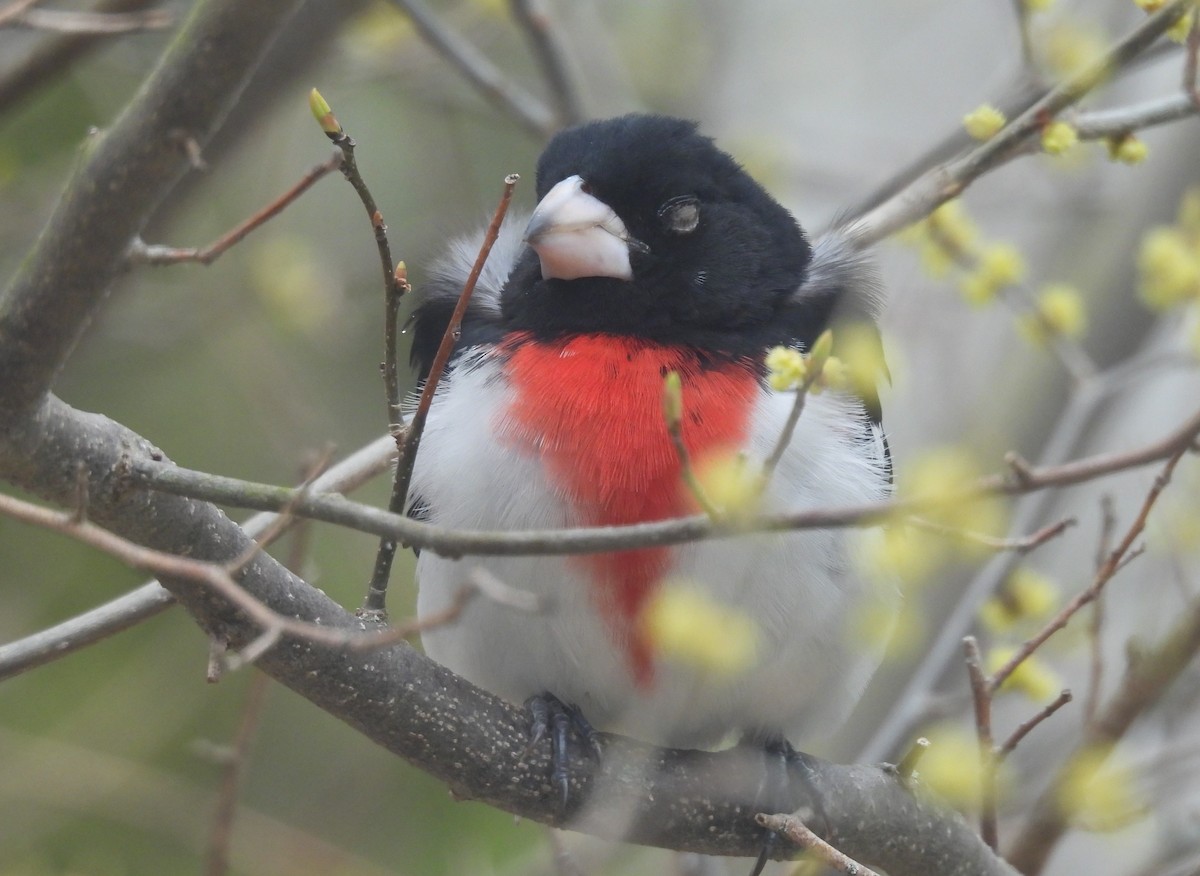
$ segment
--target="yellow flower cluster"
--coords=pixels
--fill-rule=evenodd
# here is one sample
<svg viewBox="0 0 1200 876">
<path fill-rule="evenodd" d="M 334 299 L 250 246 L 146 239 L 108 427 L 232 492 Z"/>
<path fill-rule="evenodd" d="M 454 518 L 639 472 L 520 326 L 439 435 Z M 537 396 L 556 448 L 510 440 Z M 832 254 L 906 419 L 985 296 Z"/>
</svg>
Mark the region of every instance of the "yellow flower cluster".
<svg viewBox="0 0 1200 876">
<path fill-rule="evenodd" d="M 1078 134 L 1075 128 L 1067 122 L 1061 121 L 1052 121 L 1042 129 L 1041 141 L 1043 150 L 1048 154 L 1056 156 L 1063 155 L 1072 150 L 1078 143 Z"/>
<path fill-rule="evenodd" d="M 1064 21 L 1049 29 L 1043 41 L 1043 48 L 1046 65 L 1058 79 L 1067 79 L 1090 67 L 1103 57 L 1108 42 L 1103 33 L 1091 25 L 1076 21 Z"/>
<path fill-rule="evenodd" d="M 657 590 L 642 610 L 640 617 L 641 627 L 650 644 L 667 659 L 674 660 L 719 676 L 732 676 L 752 668 L 756 662 L 759 631 L 754 621 L 731 606 L 718 604 L 686 580 L 668 581 Z"/>
<path fill-rule="evenodd" d="M 1139 292 L 1147 307 L 1160 312 L 1182 305 L 1200 309 L 1200 187 L 1196 187 L 1185 193 L 1180 205 L 1176 225 L 1152 227 L 1143 237 L 1138 258 Z"/>
<path fill-rule="evenodd" d="M 980 251 L 976 270 L 967 274 L 960 280 L 959 287 L 962 294 L 969 303 L 979 306 L 990 303 L 1005 288 L 1021 283 L 1026 276 L 1026 265 L 1023 257 L 1016 247 L 1007 243 L 997 243 L 986 246 Z"/>
<path fill-rule="evenodd" d="M 965 267 L 958 281 L 962 296 L 971 304 L 981 306 L 990 303 L 1003 289 L 1023 282 L 1027 270 L 1023 256 L 1015 246 L 1002 242 L 980 244 L 978 230 L 958 200 L 946 202 L 923 220 L 906 229 L 902 236 L 905 241 L 917 247 L 924 267 L 932 275 L 939 278 L 947 275 L 956 264 Z"/>
<path fill-rule="evenodd" d="M 994 633 L 1008 632 L 1028 621 L 1042 621 L 1059 603 L 1058 589 L 1050 579 L 1023 566 L 1014 571 L 1005 582 L 999 593 L 987 602 L 980 610 L 980 620 L 984 627 Z"/>
<path fill-rule="evenodd" d="M 1023 5 L 1027 11 L 1033 13 L 1047 11 L 1053 4 L 1055 0 L 1023 0 Z"/>
<path fill-rule="evenodd" d="M 1145 804 L 1136 788 L 1135 774 L 1128 766 L 1111 763 L 1111 748 L 1097 746 L 1078 752 L 1066 767 L 1057 789 L 1057 802 L 1064 815 L 1075 824 L 1088 830 L 1111 831 L 1125 826 L 1143 817 L 1146 812 Z"/>
<path fill-rule="evenodd" d="M 903 517 L 891 522 L 863 543 L 858 555 L 861 571 L 873 581 L 900 580 L 911 590 L 931 579 L 936 569 L 962 551 L 971 556 L 978 547 L 975 541 L 955 534 L 963 531 L 996 536 L 1006 526 L 1006 512 L 1001 502 L 993 497 L 967 497 L 967 492 L 983 473 L 983 469 L 967 450 L 945 446 L 915 458 L 897 474 L 897 499 L 919 501 L 923 506 L 916 516 L 933 524 L 933 529 L 910 524 Z M 949 536 L 942 528 L 954 531 Z"/>
<path fill-rule="evenodd" d="M 1062 680 L 1034 653 L 1022 660 L 1004 682 L 1000 689 L 1020 692 L 1036 702 L 1046 702 L 1058 694 L 1062 689 Z M 989 675 L 993 675 L 1010 661 L 1018 653 L 1015 646 L 998 646 L 987 652 L 985 670 Z"/>
<path fill-rule="evenodd" d="M 767 353 L 764 363 L 768 371 L 768 383 L 775 390 L 784 391 L 798 387 L 807 379 L 808 370 L 805 358 L 799 350 L 790 347 L 776 346 Z"/>
<path fill-rule="evenodd" d="M 1178 43 L 1184 43 L 1188 38 L 1195 23 L 1196 15 L 1196 11 L 1194 10 L 1184 13 L 1166 32 L 1166 36 L 1170 39 Z"/>
<path fill-rule="evenodd" d="M 768 384 L 777 391 L 803 389 L 813 394 L 818 394 L 825 388 L 839 389 L 851 385 L 858 386 L 856 368 L 831 355 L 834 344 L 832 330 L 826 330 L 816 340 L 809 351 L 804 354 L 792 347 L 777 346 L 769 350 L 763 361 L 767 369 Z M 851 327 L 846 330 L 848 338 L 856 330 Z M 875 372 L 871 378 L 871 386 L 875 386 Z"/>
<path fill-rule="evenodd" d="M 1086 326 L 1086 311 L 1081 293 L 1069 284 L 1047 284 L 1038 295 L 1033 311 L 1022 318 L 1020 325 L 1022 332 L 1031 343 L 1043 345 L 1055 337 L 1076 338 L 1082 335 Z"/>
<path fill-rule="evenodd" d="M 964 116 L 963 121 L 964 128 L 971 137 L 978 140 L 985 141 L 993 137 L 1003 128 L 1007 121 L 1003 112 L 989 104 L 983 104 Z"/>
<path fill-rule="evenodd" d="M 1148 156 L 1149 150 L 1147 144 L 1131 133 L 1123 135 L 1106 138 L 1105 143 L 1111 160 L 1130 165 L 1136 165 L 1144 162 Z"/>
<path fill-rule="evenodd" d="M 917 775 L 921 782 L 958 809 L 971 811 L 979 807 L 983 764 L 978 738 L 961 726 L 945 723 L 933 727 L 923 734 L 931 743 L 919 762 Z M 1002 763 L 996 775 L 996 785 L 1001 794 L 1012 785 L 1012 776 Z"/>
<path fill-rule="evenodd" d="M 749 463 L 744 455 L 735 451 L 721 451 L 707 455 L 696 462 L 696 479 L 708 503 L 717 510 L 722 520 L 733 523 L 749 520 L 758 512 L 764 486 L 763 472 L 760 466 Z"/>
</svg>

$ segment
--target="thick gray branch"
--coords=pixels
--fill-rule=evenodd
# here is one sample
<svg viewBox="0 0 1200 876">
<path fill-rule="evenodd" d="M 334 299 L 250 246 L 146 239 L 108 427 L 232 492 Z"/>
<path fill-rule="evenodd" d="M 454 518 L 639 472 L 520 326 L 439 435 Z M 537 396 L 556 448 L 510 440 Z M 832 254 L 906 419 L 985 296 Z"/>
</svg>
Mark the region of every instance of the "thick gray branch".
<svg viewBox="0 0 1200 876">
<path fill-rule="evenodd" d="M 149 80 L 110 128 L 95 135 L 82 149 L 77 170 L 34 248 L 0 300 L 0 411 L 17 412 L 34 404 L 45 393 L 122 265 L 126 245 L 139 233 L 148 217 L 189 167 L 184 145 L 189 140 L 203 147 L 236 99 L 278 30 L 298 5 L 300 0 L 215 0 L 199 4 Z"/>
<path fill-rule="evenodd" d="M 715 753 L 657 749 L 609 736 L 602 767 L 582 753 L 573 760 L 573 806 L 561 813 L 549 781 L 549 752 L 543 748 L 526 755 L 527 719 L 521 710 L 477 688 L 404 645 L 365 655 L 297 639 L 286 639 L 259 659 L 261 669 L 394 753 L 447 782 L 456 793 L 538 821 L 630 841 L 713 854 L 752 855 L 762 839 L 753 819 L 759 760 L 738 751 Z M 76 463 L 83 463 L 89 482 L 89 517 L 115 532 L 156 549 L 222 563 L 240 555 L 251 544 L 244 532 L 213 506 L 190 499 L 128 489 L 127 468 L 160 454 L 149 442 L 103 416 L 76 411 L 50 395 L 28 417 L 8 428 L 0 442 L 0 476 L 56 502 L 69 503 L 76 485 Z M 874 767 L 817 764 L 816 779 L 838 847 L 857 859 L 886 868 L 891 874 L 1011 874 L 959 818 L 923 801 L 888 772 Z M 240 582 L 255 596 L 281 614 L 336 627 L 359 626 L 363 623 L 266 556 L 260 555 L 244 569 Z M 239 648 L 253 640 L 259 631 L 211 591 L 191 580 L 162 581 L 205 630 Z M 799 792 L 794 803 L 807 803 Z"/>
</svg>

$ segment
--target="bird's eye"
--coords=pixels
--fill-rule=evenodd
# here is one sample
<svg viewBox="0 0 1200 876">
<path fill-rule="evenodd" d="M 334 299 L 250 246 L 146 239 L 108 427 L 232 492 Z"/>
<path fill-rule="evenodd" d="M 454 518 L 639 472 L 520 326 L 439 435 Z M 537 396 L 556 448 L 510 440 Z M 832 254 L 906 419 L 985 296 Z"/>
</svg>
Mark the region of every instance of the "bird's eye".
<svg viewBox="0 0 1200 876">
<path fill-rule="evenodd" d="M 696 198 L 692 196 L 677 196 L 666 201 L 659 210 L 658 214 L 666 229 L 677 234 L 689 234 L 697 228 L 700 216 L 700 207 Z"/>
</svg>

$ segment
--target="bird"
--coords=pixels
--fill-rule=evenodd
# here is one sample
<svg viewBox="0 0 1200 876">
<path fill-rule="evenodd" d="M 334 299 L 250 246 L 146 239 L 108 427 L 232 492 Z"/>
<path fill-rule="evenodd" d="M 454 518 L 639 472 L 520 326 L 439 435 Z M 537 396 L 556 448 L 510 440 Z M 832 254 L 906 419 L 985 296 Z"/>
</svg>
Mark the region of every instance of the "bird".
<svg viewBox="0 0 1200 876">
<path fill-rule="evenodd" d="M 536 164 L 536 206 L 527 220 L 505 221 L 464 317 L 449 368 L 435 391 L 412 477 L 410 514 L 441 527 L 512 532 L 633 524 L 696 514 L 699 510 L 663 413 L 664 378 L 679 374 L 682 440 L 694 465 L 722 456 L 761 467 L 779 441 L 797 393 L 771 388 L 763 358 L 777 346 L 807 352 L 826 329 L 845 317 L 873 321 L 881 305 L 875 271 L 847 234 L 832 232 L 811 240 L 789 212 L 692 121 L 654 114 L 631 114 L 569 127 L 552 137 Z M 712 749 L 731 739 L 786 740 L 830 733 L 846 717 L 881 658 L 883 640 L 849 633 L 861 614 L 893 612 L 897 594 L 857 570 L 857 533 L 843 529 L 768 533 L 587 555 L 447 558 L 425 550 L 417 558 L 418 615 L 432 615 L 449 607 L 476 568 L 545 599 L 546 610 L 529 614 L 484 598 L 471 601 L 455 621 L 422 633 L 427 654 L 463 677 L 516 704 L 532 702 L 539 723 L 548 697 L 589 730 L 620 732 L 663 746 Z M 808 396 L 792 437 L 761 496 L 763 511 L 791 511 L 883 501 L 889 493 L 892 467 L 875 392 L 829 391 Z M 665 587 L 686 588 L 722 612 L 754 624 L 754 663 L 732 677 L 662 650 L 643 622 L 647 607 Z M 482 236 L 457 239 L 420 289 L 411 321 L 411 359 L 420 379 L 425 379 Z"/>
</svg>

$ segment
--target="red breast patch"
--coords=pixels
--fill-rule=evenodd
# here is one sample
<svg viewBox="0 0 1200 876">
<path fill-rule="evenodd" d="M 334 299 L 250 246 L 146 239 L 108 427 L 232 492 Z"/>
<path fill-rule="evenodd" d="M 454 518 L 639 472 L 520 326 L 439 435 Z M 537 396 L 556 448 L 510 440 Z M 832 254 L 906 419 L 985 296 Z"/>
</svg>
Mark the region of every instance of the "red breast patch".
<svg viewBox="0 0 1200 876">
<path fill-rule="evenodd" d="M 504 439 L 525 453 L 539 456 L 553 484 L 573 506 L 580 525 L 619 525 L 664 519 L 694 513 L 697 507 L 681 481 L 679 458 L 669 438 L 662 410 L 663 378 L 670 370 L 679 372 L 682 384 L 684 442 L 693 461 L 720 450 L 736 450 L 744 444 L 758 387 L 757 375 L 749 363 L 703 361 L 696 351 L 613 335 L 582 335 L 543 344 L 523 334 L 510 337 L 502 348 L 507 355 L 506 374 L 516 394 L 500 432 Z M 636 621 L 645 601 L 671 564 L 672 548 L 650 548 L 578 557 L 593 578 L 595 602 L 609 620 L 615 641 L 626 649 L 632 675 L 641 687 L 653 681 L 653 654 Z"/>
</svg>

